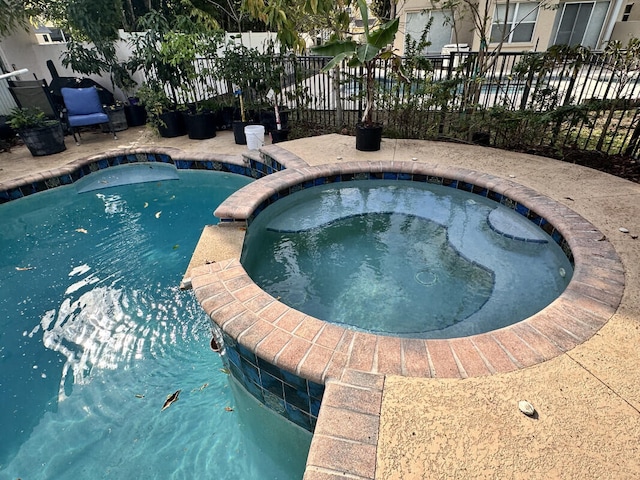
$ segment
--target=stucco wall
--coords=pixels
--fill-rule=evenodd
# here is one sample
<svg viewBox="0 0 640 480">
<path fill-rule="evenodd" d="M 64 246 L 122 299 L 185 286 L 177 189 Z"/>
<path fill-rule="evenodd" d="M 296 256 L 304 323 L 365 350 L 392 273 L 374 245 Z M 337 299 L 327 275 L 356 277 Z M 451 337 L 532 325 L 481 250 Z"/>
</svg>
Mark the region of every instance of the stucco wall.
<svg viewBox="0 0 640 480">
<path fill-rule="evenodd" d="M 611 36 L 611 40 L 618 40 L 625 44 L 629 41 L 630 38 L 640 38 L 640 20 L 636 21 L 616 22 L 616 23 Z M 640 11 L 640 7 L 638 10 Z"/>
</svg>

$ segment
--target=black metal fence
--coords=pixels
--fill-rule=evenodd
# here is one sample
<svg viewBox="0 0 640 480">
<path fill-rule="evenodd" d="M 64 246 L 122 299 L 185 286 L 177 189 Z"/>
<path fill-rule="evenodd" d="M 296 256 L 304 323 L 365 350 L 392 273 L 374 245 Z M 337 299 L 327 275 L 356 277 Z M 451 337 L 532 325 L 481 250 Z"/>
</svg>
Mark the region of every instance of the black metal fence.
<svg viewBox="0 0 640 480">
<path fill-rule="evenodd" d="M 613 56 L 603 53 L 581 55 L 540 53 L 504 53 L 480 62 L 477 53 L 452 53 L 448 56 L 404 58 L 406 81 L 401 81 L 388 61 L 380 61 L 376 67 L 376 108 L 374 118 L 385 125 L 385 136 L 401 138 L 436 139 L 452 139 L 490 144 L 502 148 L 561 154 L 566 150 L 595 151 L 610 155 L 620 155 L 638 158 L 640 151 L 640 66 L 636 63 L 626 64 Z M 364 112 L 363 70 L 342 65 L 340 69 L 323 71 L 330 59 L 316 56 L 281 56 L 256 65 L 245 65 L 248 72 L 264 71 L 264 80 L 257 76 L 247 100 L 265 103 L 267 92 L 275 92 L 279 104 L 288 106 L 292 111 L 290 117 L 309 128 L 329 130 L 352 129 Z M 231 87 L 224 79 L 214 82 L 203 77 L 203 91 L 210 91 L 213 84 L 217 94 L 228 94 Z M 211 72 L 217 70 L 214 60 L 202 60 L 201 70 Z"/>
</svg>

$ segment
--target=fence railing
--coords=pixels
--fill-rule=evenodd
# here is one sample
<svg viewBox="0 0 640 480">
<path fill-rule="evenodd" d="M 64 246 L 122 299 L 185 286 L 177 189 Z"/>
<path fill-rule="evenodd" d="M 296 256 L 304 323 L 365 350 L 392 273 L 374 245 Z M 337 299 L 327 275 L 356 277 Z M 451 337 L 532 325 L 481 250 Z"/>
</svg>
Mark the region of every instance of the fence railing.
<svg viewBox="0 0 640 480">
<path fill-rule="evenodd" d="M 503 53 L 481 66 L 477 53 L 453 53 L 447 56 L 403 60 L 408 83 L 398 80 L 389 61 L 380 61 L 376 66 L 376 101 L 375 120 L 384 123 L 386 136 L 425 139 L 453 139 L 479 142 L 509 149 L 518 149 L 560 155 L 566 150 L 584 150 L 638 158 L 640 154 L 640 71 L 637 63 L 627 64 L 606 53 L 592 53 L 586 56 L 551 56 L 549 52 L 529 53 Z M 334 129 L 353 128 L 364 112 L 363 70 L 342 65 L 338 70 L 322 71 L 330 59 L 316 56 L 278 56 L 254 65 L 248 62 L 244 69 L 253 75 L 252 88 L 245 94 L 248 105 L 277 101 L 293 110 L 289 118 L 311 128 Z M 174 101 L 187 103 L 212 97 L 229 98 L 233 85 L 220 76 L 222 57 L 198 60 L 197 70 L 202 73 L 195 82 L 172 89 Z M 257 72 L 264 72 L 265 79 L 261 80 Z M 273 85 L 273 71 L 279 72 Z M 154 72 L 145 72 L 148 79 Z"/>
<path fill-rule="evenodd" d="M 501 54 L 481 78 L 478 74 L 477 55 L 473 53 L 453 53 L 448 56 L 431 57 L 428 67 L 405 72 L 411 82 L 403 84 L 393 73 L 390 63 L 382 61 L 376 66 L 377 99 L 376 120 L 385 124 L 386 135 L 426 139 L 447 137 L 462 140 L 481 139 L 502 148 L 560 150 L 569 149 L 594 150 L 611 155 L 639 156 L 640 147 L 640 70 L 627 70 L 604 53 L 595 53 L 579 61 L 563 58 L 549 60 L 541 54 Z M 336 128 L 353 126 L 363 113 L 363 71 L 342 66 L 341 70 L 322 72 L 328 60 L 321 57 L 295 57 L 285 69 L 297 78 L 297 95 L 290 95 L 290 106 L 296 110 L 298 119 L 314 124 Z"/>
</svg>

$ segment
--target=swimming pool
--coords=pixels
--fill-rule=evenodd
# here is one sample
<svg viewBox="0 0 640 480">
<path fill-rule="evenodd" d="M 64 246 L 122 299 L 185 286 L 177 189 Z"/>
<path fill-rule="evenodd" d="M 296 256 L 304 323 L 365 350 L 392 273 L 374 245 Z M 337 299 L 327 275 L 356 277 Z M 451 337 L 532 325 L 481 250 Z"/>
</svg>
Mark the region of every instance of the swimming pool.
<svg viewBox="0 0 640 480">
<path fill-rule="evenodd" d="M 215 223 L 211 213 L 222 200 L 251 179 L 225 173 L 180 171 L 178 180 L 166 180 L 77 193 L 78 185 L 57 188 L 0 206 L 3 290 L 0 294 L 0 402 L 3 406 L 0 417 L 5 440 L 0 447 L 0 472 L 14 478 L 212 478 L 300 478 L 311 435 L 281 419 L 247 396 L 229 377 L 219 356 L 209 349 L 210 333 L 209 321 L 191 294 L 177 288 L 204 224 Z M 180 389 L 179 400 L 161 412 L 165 398 Z"/>
</svg>

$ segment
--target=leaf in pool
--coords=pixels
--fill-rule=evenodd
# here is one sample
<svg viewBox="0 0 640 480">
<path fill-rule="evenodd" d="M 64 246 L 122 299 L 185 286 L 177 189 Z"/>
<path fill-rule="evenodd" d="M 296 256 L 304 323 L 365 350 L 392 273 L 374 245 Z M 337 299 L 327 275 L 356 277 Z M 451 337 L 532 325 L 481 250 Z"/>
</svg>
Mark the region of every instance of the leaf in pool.
<svg viewBox="0 0 640 480">
<path fill-rule="evenodd" d="M 208 383 L 204 383 L 203 385 L 198 388 L 198 387 L 195 388 L 190 392 L 195 393 L 193 392 L 203 391 L 208 385 Z"/>
<path fill-rule="evenodd" d="M 172 250 L 177 250 L 179 248 L 179 244 L 175 244 L 172 248 L 174 249 Z"/>
<path fill-rule="evenodd" d="M 148 204 L 150 203 L 146 202 L 145 201 L 143 209 L 144 208 L 146 208 L 150 205 Z"/>
<path fill-rule="evenodd" d="M 85 229 L 83 228 L 79 228 L 74 231 L 81 233 L 86 234 L 89 232 Z"/>
<path fill-rule="evenodd" d="M 16 267 L 14 268 L 18 271 L 27 271 L 35 269 L 35 267 L 30 266 L 28 267 Z"/>
<path fill-rule="evenodd" d="M 225 409 L 225 411 L 229 412 L 233 412 L 235 410 L 232 407 L 228 406 L 226 406 Z"/>
<path fill-rule="evenodd" d="M 228 375 L 230 374 L 230 370 L 227 368 L 221 368 L 220 371 L 221 372 L 224 374 Z"/>
<path fill-rule="evenodd" d="M 135 394 L 135 397 L 140 399 L 146 397 L 142 394 Z"/>
<path fill-rule="evenodd" d="M 168 395 L 166 400 L 163 405 L 162 410 L 163 411 L 170 406 L 170 405 L 178 400 L 181 390 L 178 390 L 172 394 Z"/>
<path fill-rule="evenodd" d="M 160 216 L 162 212 L 160 211 L 159 211 L 155 213 L 155 218 L 160 218 Z"/>
</svg>

